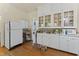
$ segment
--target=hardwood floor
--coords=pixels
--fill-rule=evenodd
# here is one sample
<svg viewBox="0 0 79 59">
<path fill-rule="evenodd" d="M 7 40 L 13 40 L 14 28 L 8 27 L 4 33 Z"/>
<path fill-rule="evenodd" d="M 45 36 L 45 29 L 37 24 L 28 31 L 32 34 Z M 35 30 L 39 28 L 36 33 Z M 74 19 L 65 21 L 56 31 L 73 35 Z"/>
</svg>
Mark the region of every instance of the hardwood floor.
<svg viewBox="0 0 79 59">
<path fill-rule="evenodd" d="M 45 52 L 40 50 L 39 48 L 35 48 L 33 47 L 31 42 L 27 42 L 23 44 L 14 48 L 10 50 L 7 50 L 5 47 L 3 48 L 0 47 L 0 55 L 3 56 L 75 56 L 77 55 L 73 54 L 61 51 L 50 48 L 46 49 L 48 50 L 46 51 Z"/>
</svg>

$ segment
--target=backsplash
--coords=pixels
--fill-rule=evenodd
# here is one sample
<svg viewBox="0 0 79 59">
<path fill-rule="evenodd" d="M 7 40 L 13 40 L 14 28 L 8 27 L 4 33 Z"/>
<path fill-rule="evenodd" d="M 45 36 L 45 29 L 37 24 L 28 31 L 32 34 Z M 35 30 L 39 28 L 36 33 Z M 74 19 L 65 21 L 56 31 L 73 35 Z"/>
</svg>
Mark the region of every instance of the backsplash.
<svg viewBox="0 0 79 59">
<path fill-rule="evenodd" d="M 77 34 L 76 31 L 76 29 L 67 29 L 55 28 L 40 28 L 42 29 L 38 29 L 37 32 L 38 33 L 47 33 L 60 34 L 69 35 L 73 34 Z"/>
</svg>

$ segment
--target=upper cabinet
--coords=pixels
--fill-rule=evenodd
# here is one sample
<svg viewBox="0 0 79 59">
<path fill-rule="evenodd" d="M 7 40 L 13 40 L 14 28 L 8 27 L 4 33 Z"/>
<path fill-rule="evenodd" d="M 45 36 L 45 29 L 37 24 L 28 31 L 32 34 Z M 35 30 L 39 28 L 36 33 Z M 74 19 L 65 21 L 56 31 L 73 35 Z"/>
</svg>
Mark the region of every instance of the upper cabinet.
<svg viewBox="0 0 79 59">
<path fill-rule="evenodd" d="M 46 15 L 45 18 L 45 27 L 47 27 L 51 26 L 51 15 Z"/>
<path fill-rule="evenodd" d="M 40 16 L 39 19 L 39 27 L 50 27 L 51 25 L 51 15 L 47 15 L 45 16 Z"/>
<path fill-rule="evenodd" d="M 71 26 L 71 28 L 74 24 L 74 11 L 66 11 L 68 12 L 64 12 L 64 20 L 63 18 L 64 22 L 64 26 Z"/>
<path fill-rule="evenodd" d="M 44 25 L 44 18 L 45 17 L 41 16 L 39 18 L 39 27 L 43 27 Z"/>
<path fill-rule="evenodd" d="M 39 27 L 47 27 L 56 28 L 54 27 L 58 28 L 56 27 L 61 28 L 75 28 L 74 22 L 75 24 L 75 20 L 74 16 L 75 18 L 74 11 L 75 10 L 71 10 L 69 11 L 64 11 L 52 14 L 48 15 L 46 15 L 39 17 Z"/>
<path fill-rule="evenodd" d="M 61 25 L 61 13 L 58 13 L 54 14 L 54 27 L 60 27 Z"/>
</svg>

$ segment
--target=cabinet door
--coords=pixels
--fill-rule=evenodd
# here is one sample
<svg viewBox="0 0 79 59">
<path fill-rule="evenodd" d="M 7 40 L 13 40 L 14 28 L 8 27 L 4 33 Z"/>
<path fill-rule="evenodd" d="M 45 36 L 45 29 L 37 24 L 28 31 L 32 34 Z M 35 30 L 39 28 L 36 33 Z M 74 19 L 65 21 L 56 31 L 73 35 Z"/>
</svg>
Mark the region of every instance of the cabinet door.
<svg viewBox="0 0 79 59">
<path fill-rule="evenodd" d="M 57 38 L 53 40 L 56 42 L 56 47 L 54 48 L 59 49 L 59 39 L 60 41 L 59 35 L 57 36 L 56 34 L 55 38 Z"/>
<path fill-rule="evenodd" d="M 61 50 L 68 51 L 68 47 L 67 49 L 68 45 L 68 41 L 67 43 L 68 37 L 66 36 L 60 36 L 60 44 L 58 45 L 60 45 L 59 49 Z"/>
<path fill-rule="evenodd" d="M 52 34 L 47 34 L 46 36 L 47 42 L 46 42 L 48 47 L 51 47 L 52 46 L 51 42 L 52 44 L 52 36 L 53 38 Z"/>
<path fill-rule="evenodd" d="M 10 40 L 11 44 L 11 47 L 15 46 L 23 42 L 22 34 L 22 30 L 11 30 L 11 42 Z"/>
<path fill-rule="evenodd" d="M 52 35 L 50 40 L 49 41 L 49 47 L 59 49 L 59 39 L 57 35 Z"/>
<path fill-rule="evenodd" d="M 64 12 L 64 20 L 65 18 L 64 22 L 64 26 L 68 27 L 67 26 L 73 27 L 74 25 L 74 21 L 73 23 L 74 19 L 74 16 L 73 18 L 74 14 L 74 11 L 68 11 Z"/>
<path fill-rule="evenodd" d="M 76 55 L 79 51 L 78 52 L 79 48 L 79 38 L 73 37 L 71 37 L 68 43 L 68 51 L 72 53 L 76 53 Z"/>
<path fill-rule="evenodd" d="M 43 44 L 43 34 L 41 33 L 37 33 L 37 44 Z"/>
<path fill-rule="evenodd" d="M 50 35 L 51 34 L 43 33 L 43 45 L 48 46 L 48 42 Z"/>
</svg>

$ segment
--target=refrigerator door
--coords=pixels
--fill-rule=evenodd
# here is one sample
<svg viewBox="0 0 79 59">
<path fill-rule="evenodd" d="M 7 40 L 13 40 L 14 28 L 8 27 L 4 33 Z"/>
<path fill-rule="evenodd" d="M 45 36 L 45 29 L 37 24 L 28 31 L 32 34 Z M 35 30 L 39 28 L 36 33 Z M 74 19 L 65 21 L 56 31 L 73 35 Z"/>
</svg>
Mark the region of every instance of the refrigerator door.
<svg viewBox="0 0 79 59">
<path fill-rule="evenodd" d="M 26 27 L 26 25 L 25 21 L 12 21 L 10 22 L 11 24 L 11 29 L 22 29 Z"/>
<path fill-rule="evenodd" d="M 15 46 L 19 44 L 23 43 L 23 39 L 22 36 L 23 38 L 22 34 L 22 30 L 11 30 L 11 47 Z"/>
</svg>

